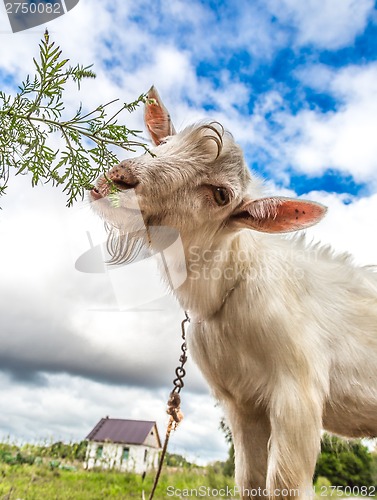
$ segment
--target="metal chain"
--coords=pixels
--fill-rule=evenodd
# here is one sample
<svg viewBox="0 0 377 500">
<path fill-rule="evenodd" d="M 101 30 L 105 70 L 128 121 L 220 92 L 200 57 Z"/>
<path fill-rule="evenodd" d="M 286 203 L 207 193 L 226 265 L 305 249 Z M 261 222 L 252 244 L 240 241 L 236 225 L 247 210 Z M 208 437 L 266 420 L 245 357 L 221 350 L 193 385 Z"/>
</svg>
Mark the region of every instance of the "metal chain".
<svg viewBox="0 0 377 500">
<path fill-rule="evenodd" d="M 182 321 L 181 326 L 181 336 L 183 340 L 181 347 L 181 351 L 182 353 L 179 359 L 181 365 L 176 368 L 175 373 L 177 378 L 173 380 L 174 388 L 172 393 L 177 393 L 179 394 L 184 385 L 183 379 L 186 373 L 184 366 L 187 361 L 187 350 L 185 330 L 185 324 L 191 321 L 186 311 L 185 312 L 186 318 Z"/>
<path fill-rule="evenodd" d="M 170 416 L 167 428 L 163 447 L 160 458 L 159 463 L 151 493 L 148 500 L 152 500 L 157 487 L 166 453 L 171 431 L 176 429 L 178 425 L 183 419 L 183 414 L 180 409 L 180 405 L 181 401 L 180 392 L 184 385 L 183 379 L 187 373 L 184 367 L 187 361 L 187 355 L 186 332 L 185 330 L 186 324 L 190 322 L 190 318 L 185 310 L 185 318 L 181 324 L 181 336 L 183 340 L 181 347 L 180 366 L 177 367 L 175 371 L 176 377 L 173 381 L 174 387 L 170 394 L 167 404 L 167 412 Z M 143 493 L 143 499 L 144 497 L 144 491 Z"/>
</svg>

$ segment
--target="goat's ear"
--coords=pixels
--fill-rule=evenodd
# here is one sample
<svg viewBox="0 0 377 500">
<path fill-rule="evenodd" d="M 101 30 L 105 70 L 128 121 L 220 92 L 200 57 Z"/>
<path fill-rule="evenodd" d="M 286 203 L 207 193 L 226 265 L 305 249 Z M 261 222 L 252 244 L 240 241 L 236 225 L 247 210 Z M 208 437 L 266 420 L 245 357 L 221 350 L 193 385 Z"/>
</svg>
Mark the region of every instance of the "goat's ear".
<svg viewBox="0 0 377 500">
<path fill-rule="evenodd" d="M 307 228 L 319 222 L 325 214 L 328 209 L 324 206 L 315 202 L 279 197 L 271 197 L 254 200 L 247 200 L 232 213 L 229 222 L 229 226 L 241 228 L 250 228 L 258 231 L 272 233 L 285 233 Z"/>
<path fill-rule="evenodd" d="M 171 116 L 162 102 L 158 93 L 153 85 L 147 93 L 147 100 L 145 106 L 145 123 L 154 144 L 159 145 L 163 139 L 176 133 L 170 117 Z"/>
</svg>

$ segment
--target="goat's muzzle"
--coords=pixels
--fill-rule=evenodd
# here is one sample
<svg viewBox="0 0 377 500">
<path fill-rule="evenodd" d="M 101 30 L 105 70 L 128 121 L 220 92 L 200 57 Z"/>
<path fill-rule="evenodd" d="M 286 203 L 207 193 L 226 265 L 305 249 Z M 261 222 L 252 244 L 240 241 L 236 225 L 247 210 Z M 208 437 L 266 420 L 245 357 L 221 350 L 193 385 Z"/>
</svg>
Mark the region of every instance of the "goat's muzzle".
<svg viewBox="0 0 377 500">
<path fill-rule="evenodd" d="M 139 184 L 139 180 L 134 173 L 126 161 L 114 167 L 106 174 L 100 177 L 96 183 L 96 187 L 91 190 L 90 194 L 93 200 L 98 200 L 107 196 L 108 196 L 111 191 L 112 186 L 114 186 L 121 191 L 133 189 Z"/>
</svg>

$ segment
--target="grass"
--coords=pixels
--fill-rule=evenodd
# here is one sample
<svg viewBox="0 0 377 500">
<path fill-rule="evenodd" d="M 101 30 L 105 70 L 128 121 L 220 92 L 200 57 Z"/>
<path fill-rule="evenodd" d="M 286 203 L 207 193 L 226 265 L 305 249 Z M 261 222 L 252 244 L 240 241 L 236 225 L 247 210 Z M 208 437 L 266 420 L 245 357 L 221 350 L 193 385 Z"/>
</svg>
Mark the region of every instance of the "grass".
<svg viewBox="0 0 377 500">
<path fill-rule="evenodd" d="M 143 481 L 140 475 L 115 471 L 85 470 L 78 468 L 74 470 L 67 470 L 50 466 L 48 462 L 35 465 L 22 464 L 18 465 L 0 464 L 0 500 L 94 500 L 113 499 L 124 500 L 141 499 L 143 489 L 147 500 L 152 487 L 153 476 L 151 472 Z M 165 500 L 169 498 L 186 498 L 184 490 L 197 490 L 197 494 L 190 497 L 218 498 L 227 499 L 224 495 L 215 494 L 216 490 L 226 491 L 227 486 L 231 490 L 234 486 L 234 481 L 230 478 L 218 473 L 215 468 L 208 466 L 204 468 L 196 468 L 184 469 L 173 467 L 167 467 L 161 477 L 155 496 L 155 500 Z M 317 492 L 317 498 L 338 498 L 342 496 L 338 491 L 335 495 L 329 489 L 326 494 L 323 489 Z M 214 496 L 206 493 L 214 490 Z M 203 493 L 205 487 L 206 495 L 198 493 Z M 168 496 L 169 486 L 171 494 Z M 239 497 L 235 496 L 230 498 L 234 499 Z"/>
<path fill-rule="evenodd" d="M 21 446 L 8 442 L 0 444 L 0 500 L 94 500 L 115 499 L 124 500 L 141 499 L 143 490 L 147 499 L 152 488 L 154 472 L 148 473 L 144 481 L 141 476 L 134 473 L 124 473 L 116 471 L 84 470 L 83 465 L 86 449 L 86 442 L 67 444 L 60 442 L 42 445 L 34 445 L 26 444 Z M 236 494 L 227 497 L 225 492 L 234 489 L 234 480 L 225 473 L 224 463 L 219 462 L 203 467 L 191 464 L 180 455 L 168 454 L 155 496 L 155 500 L 165 500 L 169 498 L 221 498 L 225 500 L 239 498 Z M 317 500 L 328 498 L 336 499 L 348 492 L 344 488 L 332 489 L 330 481 L 326 478 L 318 477 L 316 487 Z M 369 488 L 368 495 L 356 492 L 351 496 L 359 496 L 365 499 L 366 496 L 375 496 L 376 489 Z"/>
<path fill-rule="evenodd" d="M 0 444 L 0 500 L 64 500 L 141 499 L 143 490 L 147 499 L 153 486 L 154 472 L 148 473 L 144 480 L 140 475 L 109 470 L 85 470 L 83 467 L 86 451 L 87 442 L 66 444 L 59 442 L 41 445 L 25 444 L 21 446 L 7 441 Z M 200 467 L 190 463 L 179 455 L 168 454 L 166 458 L 167 462 L 163 470 L 155 496 L 156 500 L 169 498 L 168 491 L 169 486 L 175 492 L 179 490 L 206 488 L 206 489 L 232 488 L 234 484 L 233 479 L 223 474 L 221 463 L 205 467 Z M 205 498 L 212 498 L 209 494 Z M 172 494 L 176 498 L 180 496 Z"/>
<path fill-rule="evenodd" d="M 52 468 L 46 464 L 32 465 L 23 464 L 17 465 L 0 464 L 0 500 L 91 500 L 114 499 L 141 499 L 143 488 L 147 499 L 152 487 L 153 475 L 149 474 L 143 482 L 141 476 L 130 473 L 122 473 L 114 471 L 105 471 L 76 469 L 76 471 Z M 158 488 L 155 495 L 155 500 L 164 500 L 168 498 L 167 491 L 168 486 L 182 490 L 202 487 L 211 488 L 233 488 L 233 480 L 215 472 L 209 468 L 205 470 L 200 469 L 182 470 L 178 471 L 174 469 L 162 474 Z"/>
</svg>

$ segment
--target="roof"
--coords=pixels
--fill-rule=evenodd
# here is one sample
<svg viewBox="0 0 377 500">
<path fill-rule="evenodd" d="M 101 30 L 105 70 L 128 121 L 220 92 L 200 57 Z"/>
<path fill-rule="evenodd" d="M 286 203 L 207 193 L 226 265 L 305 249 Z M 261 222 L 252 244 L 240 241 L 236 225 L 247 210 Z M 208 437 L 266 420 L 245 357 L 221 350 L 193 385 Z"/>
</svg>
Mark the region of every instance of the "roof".
<svg viewBox="0 0 377 500">
<path fill-rule="evenodd" d="M 108 441 L 116 443 L 133 444 L 142 445 L 155 426 L 156 432 L 156 441 L 157 447 L 161 447 L 161 443 L 159 437 L 157 427 L 155 421 L 130 420 L 122 419 L 118 419 L 106 417 L 100 420 L 86 438 L 88 440 L 102 442 Z"/>
</svg>

